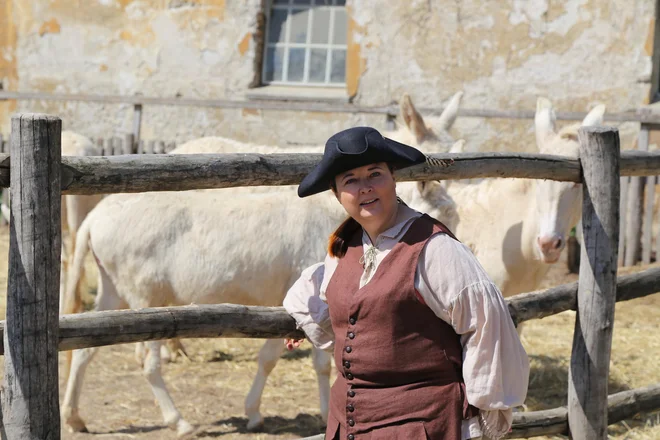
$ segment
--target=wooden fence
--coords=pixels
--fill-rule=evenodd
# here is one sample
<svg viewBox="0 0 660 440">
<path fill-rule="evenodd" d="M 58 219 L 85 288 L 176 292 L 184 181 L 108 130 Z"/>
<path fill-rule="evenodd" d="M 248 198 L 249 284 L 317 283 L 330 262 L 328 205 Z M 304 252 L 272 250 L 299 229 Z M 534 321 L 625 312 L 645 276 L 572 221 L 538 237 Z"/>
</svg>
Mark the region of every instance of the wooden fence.
<svg viewBox="0 0 660 440">
<path fill-rule="evenodd" d="M 61 120 L 51 116 L 28 114 L 13 117 L 11 155 L 0 156 L 0 186 L 11 185 L 11 213 L 7 316 L 3 334 L 5 373 L 2 394 L 2 431 L 8 439 L 37 438 L 59 439 L 60 425 L 58 399 L 57 350 L 172 337 L 280 337 L 296 334 L 294 321 L 279 309 L 221 305 L 133 311 L 115 311 L 58 318 L 61 237 L 60 220 L 61 193 L 66 192 L 79 194 L 213 188 L 243 185 L 280 185 L 297 183 L 314 165 L 319 155 L 258 155 L 254 154 L 161 156 L 153 155 L 127 155 L 115 157 L 62 157 L 60 152 Z M 660 290 L 658 269 L 616 280 L 619 226 L 619 175 L 650 176 L 660 172 L 660 153 L 630 152 L 620 156 L 617 129 L 597 127 L 579 129 L 581 161 L 543 155 L 456 155 L 454 165 L 446 169 L 430 170 L 422 165 L 406 171 L 404 179 L 495 177 L 530 177 L 583 182 L 583 209 L 584 243 L 578 284 L 513 298 L 508 304 L 515 322 L 575 308 L 577 315 L 570 369 L 568 408 L 517 414 L 513 436 L 525 437 L 569 431 L 575 439 L 605 439 L 607 424 L 641 411 L 648 411 L 660 408 L 660 384 L 607 397 L 607 385 L 615 302 Z"/>
<path fill-rule="evenodd" d="M 176 145 L 172 142 L 150 140 L 146 142 L 141 139 L 142 115 L 144 106 L 174 106 L 264 110 L 269 111 L 307 111 L 333 113 L 381 114 L 385 116 L 388 129 L 393 129 L 393 121 L 400 111 L 397 105 L 363 106 L 347 103 L 300 102 L 270 100 L 233 100 L 211 99 L 170 98 L 138 96 L 71 94 L 58 94 L 39 92 L 17 92 L 0 90 L 0 100 L 80 102 L 93 102 L 101 104 L 123 104 L 131 106 L 133 114 L 132 132 L 123 136 L 97 140 L 99 155 L 169 153 Z M 660 224 L 660 219 L 653 219 L 655 186 L 660 182 L 660 176 L 636 177 L 630 178 L 626 176 L 621 180 L 621 212 L 627 213 L 621 216 L 618 259 L 621 266 L 630 266 L 640 261 L 646 265 L 656 258 L 660 259 L 660 229 L 654 238 L 652 232 L 654 221 Z M 640 133 L 638 139 L 638 149 L 646 152 L 649 148 L 649 132 L 660 128 L 660 111 L 649 106 L 631 111 L 605 114 L 605 121 L 628 122 L 640 122 Z M 535 110 L 466 109 L 460 108 L 457 116 L 469 117 L 509 119 L 535 119 Z M 587 115 L 582 112 L 556 112 L 557 120 L 580 121 Z M 441 114 L 444 108 L 431 108 L 419 107 L 421 114 Z M 0 152 L 7 152 L 2 144 L 0 133 Z M 578 265 L 569 261 L 569 268 Z M 580 260 L 577 254 L 575 261 Z"/>
</svg>

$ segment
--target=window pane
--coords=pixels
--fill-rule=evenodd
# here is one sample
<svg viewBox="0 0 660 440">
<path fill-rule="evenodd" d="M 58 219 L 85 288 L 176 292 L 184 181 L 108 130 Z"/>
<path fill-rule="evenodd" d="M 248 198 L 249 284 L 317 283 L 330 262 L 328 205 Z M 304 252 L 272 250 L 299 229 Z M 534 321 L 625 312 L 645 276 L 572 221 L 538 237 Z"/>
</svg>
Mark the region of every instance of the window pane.
<svg viewBox="0 0 660 440">
<path fill-rule="evenodd" d="M 293 48 L 289 50 L 288 70 L 288 74 L 287 81 L 295 82 L 299 82 L 303 80 L 304 71 L 305 53 L 305 48 Z"/>
<path fill-rule="evenodd" d="M 269 28 L 269 36 L 268 41 L 272 43 L 283 42 L 285 41 L 285 34 L 287 15 L 287 9 L 272 9 L 271 14 Z"/>
<path fill-rule="evenodd" d="M 345 0 L 334 0 L 335 4 L 336 5 L 341 6 L 345 6 Z"/>
<path fill-rule="evenodd" d="M 309 5 L 311 4 L 311 0 L 293 0 L 293 4 L 296 5 Z"/>
<path fill-rule="evenodd" d="M 316 8 L 313 11 L 312 36 L 311 42 L 315 44 L 327 44 L 329 35 L 330 9 Z"/>
<path fill-rule="evenodd" d="M 332 4 L 332 0 L 315 0 L 315 5 L 320 6 L 331 6 Z"/>
<path fill-rule="evenodd" d="M 337 83 L 341 83 L 345 82 L 345 77 L 346 51 L 344 50 L 332 50 L 331 70 L 330 77 L 330 82 Z"/>
<path fill-rule="evenodd" d="M 285 5 L 289 3 L 289 0 L 274 0 L 273 3 L 273 4 L 280 5 L 278 4 L 283 4 Z"/>
<path fill-rule="evenodd" d="M 325 82 L 326 67 L 327 51 L 326 49 L 310 49 L 309 72 L 309 82 L 318 82 L 322 83 Z"/>
<path fill-rule="evenodd" d="M 309 12 L 308 8 L 303 10 L 296 10 L 292 11 L 293 14 L 291 18 L 290 38 L 289 41 L 296 43 L 306 43 L 307 35 L 307 31 Z"/>
<path fill-rule="evenodd" d="M 266 82 L 275 81 L 282 81 L 282 76 L 283 64 L 284 50 L 281 48 L 267 48 L 266 52 L 265 65 L 264 79 Z"/>
<path fill-rule="evenodd" d="M 346 13 L 344 9 L 336 9 L 334 13 L 334 36 L 333 40 L 334 44 L 346 44 L 347 38 L 347 18 Z"/>
</svg>

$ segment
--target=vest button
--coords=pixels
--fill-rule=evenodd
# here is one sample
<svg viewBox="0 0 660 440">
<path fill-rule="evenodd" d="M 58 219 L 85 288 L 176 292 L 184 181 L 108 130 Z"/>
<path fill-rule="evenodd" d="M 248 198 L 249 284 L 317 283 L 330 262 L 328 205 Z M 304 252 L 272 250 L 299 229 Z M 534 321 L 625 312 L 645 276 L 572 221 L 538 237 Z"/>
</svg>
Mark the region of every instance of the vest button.
<svg viewBox="0 0 660 440">
<path fill-rule="evenodd" d="M 349 322 L 351 325 L 355 325 L 356 323 L 356 318 L 352 317 L 350 317 Z"/>
<path fill-rule="evenodd" d="M 354 392 L 356 391 L 350 390 L 349 390 L 347 394 L 348 394 L 348 396 L 352 398 L 353 397 L 354 397 L 356 393 Z"/>
<path fill-rule="evenodd" d="M 355 338 L 355 334 L 353 332 L 349 332 L 348 335 L 349 339 L 353 339 Z"/>
<path fill-rule="evenodd" d="M 349 434 L 347 437 L 348 440 L 354 440 L 355 438 L 356 437 L 352 434 Z"/>
<path fill-rule="evenodd" d="M 351 364 L 350 363 L 349 361 L 344 361 L 344 364 L 343 364 L 346 369 L 350 369 Z"/>
<path fill-rule="evenodd" d="M 348 420 L 348 425 L 352 427 L 356 424 L 355 423 L 354 419 L 350 418 Z"/>
<path fill-rule="evenodd" d="M 347 353 L 351 353 L 352 352 L 352 348 L 351 346 L 347 346 L 346 348 L 345 346 L 345 350 Z"/>
<path fill-rule="evenodd" d="M 353 412 L 354 410 L 354 406 L 352 404 L 348 404 L 346 408 L 349 412 Z"/>
<path fill-rule="evenodd" d="M 352 380 L 354 377 L 351 373 L 347 373 L 346 376 L 346 377 L 348 380 Z"/>
</svg>

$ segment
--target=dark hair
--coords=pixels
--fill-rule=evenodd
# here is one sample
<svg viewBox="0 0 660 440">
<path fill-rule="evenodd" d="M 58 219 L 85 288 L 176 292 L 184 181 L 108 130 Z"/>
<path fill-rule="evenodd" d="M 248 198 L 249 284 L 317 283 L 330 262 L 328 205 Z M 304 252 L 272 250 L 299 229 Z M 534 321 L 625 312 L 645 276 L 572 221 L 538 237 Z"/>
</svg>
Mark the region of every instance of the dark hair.
<svg viewBox="0 0 660 440">
<path fill-rule="evenodd" d="M 352 236 L 361 229 L 361 225 L 356 220 L 349 216 L 330 236 L 328 240 L 328 254 L 333 257 L 342 258 L 346 253 L 348 249 L 348 243 Z M 334 177 L 329 184 L 335 194 L 337 190 L 335 179 Z M 392 175 L 395 169 L 391 163 L 386 163 Z M 397 200 L 401 203 L 400 199 L 397 196 Z"/>
</svg>

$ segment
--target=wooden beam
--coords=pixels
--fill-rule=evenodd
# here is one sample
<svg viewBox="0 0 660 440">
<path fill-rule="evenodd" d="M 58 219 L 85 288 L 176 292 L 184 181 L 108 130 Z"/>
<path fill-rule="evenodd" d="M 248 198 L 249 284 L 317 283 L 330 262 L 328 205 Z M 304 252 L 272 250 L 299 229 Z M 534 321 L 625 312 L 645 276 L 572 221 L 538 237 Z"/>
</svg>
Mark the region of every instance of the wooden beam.
<svg viewBox="0 0 660 440">
<path fill-rule="evenodd" d="M 232 154 L 153 155 L 126 155 L 113 157 L 69 156 L 62 157 L 62 189 L 64 194 L 80 194 L 84 195 L 121 192 L 171 191 L 265 185 L 297 185 L 321 158 L 321 154 L 262 154 L 236 153 Z M 448 167 L 422 165 L 399 171 L 396 178 L 401 181 L 480 178 L 487 177 L 511 177 L 545 179 L 580 182 L 579 160 L 566 157 L 536 154 L 470 153 L 455 154 L 431 154 L 433 158 L 454 160 L 453 164 Z M 621 164 L 622 175 L 656 175 L 660 169 L 660 152 L 644 153 L 627 151 L 622 153 Z M 9 183 L 9 155 L 0 153 L 0 187 L 7 187 Z"/>
<path fill-rule="evenodd" d="M 61 119 L 52 116 L 36 114 L 23 114 L 12 117 L 11 163 L 12 167 L 10 204 L 11 212 L 6 321 L 7 332 L 3 333 L 3 345 L 8 348 L 4 358 L 4 373 L 1 404 L 3 425 L 2 437 L 10 439 L 60 439 L 60 427 L 58 388 L 58 321 L 61 238 L 60 220 L 61 214 L 60 177 L 61 137 Z"/>
<path fill-rule="evenodd" d="M 568 435 L 568 429 L 567 410 L 565 406 L 553 409 L 540 411 L 514 413 L 513 420 L 512 432 L 503 438 L 526 438 L 538 436 L 561 435 Z M 616 393 L 607 397 L 606 411 L 608 424 L 611 425 L 625 419 L 630 418 L 639 413 L 650 412 L 660 409 L 660 384 L 656 384 L 645 387 Z M 603 439 L 607 439 L 607 433 L 605 433 Z M 572 435 L 574 439 L 582 438 Z"/>
<path fill-rule="evenodd" d="M 284 337 L 296 331 L 294 322 L 280 306 L 271 308 L 222 304 L 148 309 L 95 312 L 61 316 L 60 321 L 60 336 L 59 349 L 63 350 L 177 337 Z M 570 283 L 542 291 L 517 295 L 506 299 L 511 316 L 515 324 L 533 319 L 539 319 L 569 310 L 575 310 L 577 306 L 577 283 Z M 617 284 L 617 301 L 625 301 L 660 292 L 660 268 L 652 268 L 645 271 L 620 277 Z M 185 327 L 181 323 L 193 321 L 201 318 L 207 323 L 200 327 L 195 326 Z M 237 315 L 244 321 L 239 332 L 234 325 Z M 6 321 L 0 321 L 0 337 L 4 331 Z M 5 352 L 0 342 L 0 355 Z M 302 333 L 297 331 L 296 337 L 302 337 Z M 121 328 L 117 328 L 117 323 L 121 323 Z"/>
<path fill-rule="evenodd" d="M 619 223 L 620 171 L 619 167 L 620 149 L 618 129 L 608 127 L 581 127 L 578 131 L 583 180 L 583 200 L 582 215 L 583 237 L 577 299 L 578 304 L 569 373 L 568 400 L 568 424 L 572 438 L 587 440 L 601 440 L 607 438 L 607 394 L 616 291 L 616 281 Z"/>
<path fill-rule="evenodd" d="M 205 107 L 232 109 L 252 109 L 282 111 L 309 111 L 318 112 L 362 114 L 380 114 L 398 116 L 399 110 L 398 105 L 368 106 L 359 106 L 352 104 L 314 102 L 307 101 L 302 102 L 267 100 L 237 100 L 170 98 L 137 96 L 69 94 L 55 94 L 40 92 L 24 92 L 0 91 L 0 100 L 30 100 L 96 102 L 104 104 L 111 103 L 119 103 L 137 105 Z M 463 109 L 459 109 L 458 117 L 467 117 L 509 119 L 535 119 L 535 110 Z M 634 111 L 617 113 L 605 113 L 605 120 L 621 122 L 627 121 L 654 124 L 660 124 L 660 113 L 655 113 L 650 107 L 641 107 Z M 556 112 L 556 120 L 582 121 L 587 114 L 586 112 Z M 433 108 L 421 107 L 417 109 L 421 114 L 434 115 L 440 115 L 445 108 L 439 107 Z"/>
</svg>

